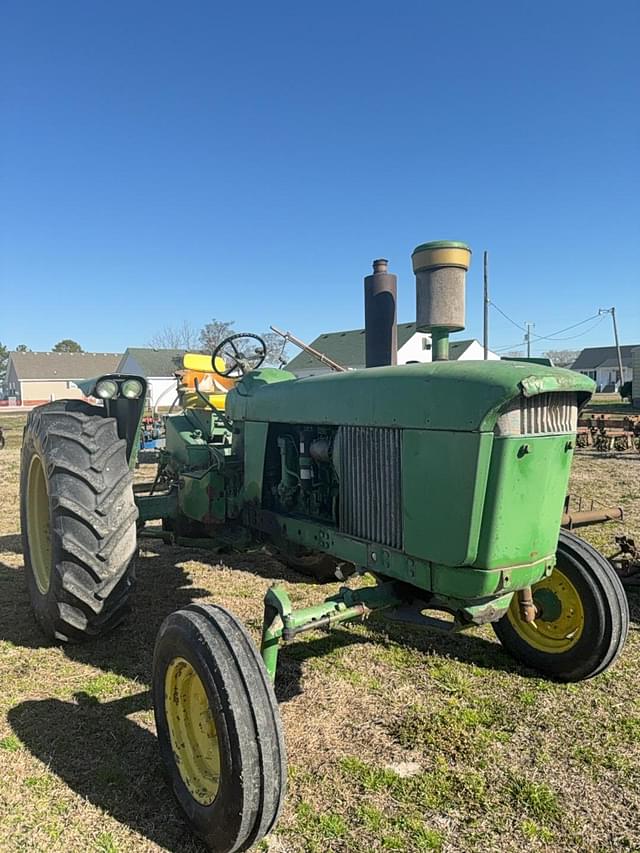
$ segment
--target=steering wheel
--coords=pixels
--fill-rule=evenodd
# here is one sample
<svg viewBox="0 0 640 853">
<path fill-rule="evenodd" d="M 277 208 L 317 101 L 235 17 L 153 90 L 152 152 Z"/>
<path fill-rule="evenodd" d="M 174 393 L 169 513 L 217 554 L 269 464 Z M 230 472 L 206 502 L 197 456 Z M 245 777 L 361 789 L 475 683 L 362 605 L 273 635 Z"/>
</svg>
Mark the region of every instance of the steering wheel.
<svg viewBox="0 0 640 853">
<path fill-rule="evenodd" d="M 267 356 L 267 349 L 265 341 L 255 334 L 239 333 L 230 336 L 222 340 L 215 349 L 212 356 L 212 367 L 214 372 L 223 377 L 240 377 L 251 371 L 260 367 Z M 219 370 L 216 366 L 216 360 L 219 356 L 227 366 L 224 370 Z"/>
</svg>

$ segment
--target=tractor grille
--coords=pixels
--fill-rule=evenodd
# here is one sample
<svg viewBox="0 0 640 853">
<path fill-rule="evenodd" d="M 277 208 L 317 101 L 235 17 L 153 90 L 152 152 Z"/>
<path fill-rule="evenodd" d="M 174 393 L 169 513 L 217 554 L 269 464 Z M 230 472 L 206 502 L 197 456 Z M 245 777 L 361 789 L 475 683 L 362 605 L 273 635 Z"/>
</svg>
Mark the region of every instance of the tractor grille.
<svg viewBox="0 0 640 853">
<path fill-rule="evenodd" d="M 401 433 L 400 429 L 371 427 L 353 427 L 345 426 L 338 429 L 340 496 L 340 530 L 347 534 L 398 549 L 402 548 L 401 474 Z"/>
<path fill-rule="evenodd" d="M 574 433 L 577 429 L 578 406 L 577 405 L 577 394 L 568 392 L 551 392 L 527 398 L 523 396 L 513 401 L 499 416 L 494 431 L 496 435 L 503 436 Z"/>
</svg>

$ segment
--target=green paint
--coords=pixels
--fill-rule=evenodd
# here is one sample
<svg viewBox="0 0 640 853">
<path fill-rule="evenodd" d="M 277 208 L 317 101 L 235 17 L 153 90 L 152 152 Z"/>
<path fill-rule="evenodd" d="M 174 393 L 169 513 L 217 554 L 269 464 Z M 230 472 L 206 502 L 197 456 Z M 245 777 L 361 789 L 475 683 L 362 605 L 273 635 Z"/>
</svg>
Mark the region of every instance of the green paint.
<svg viewBox="0 0 640 853">
<path fill-rule="evenodd" d="M 563 501 L 566 493 L 573 454 L 566 435 L 552 436 L 502 437 L 494 439 L 477 554 L 474 565 L 485 568 L 516 566 L 547 558 L 551 559 L 556 551 Z"/>
<path fill-rule="evenodd" d="M 454 431 L 493 431 L 500 408 L 521 394 L 523 388 L 532 389 L 536 383 L 545 390 L 575 391 L 581 403 L 586 402 L 596 386 L 588 377 L 570 371 L 521 362 L 483 361 L 443 362 L 374 368 L 315 376 L 302 379 L 292 378 L 272 384 L 253 382 L 249 387 L 243 379 L 227 397 L 227 413 L 235 422 L 246 421 L 273 423 L 381 426 Z"/>
<path fill-rule="evenodd" d="M 432 357 L 434 361 L 445 361 L 449 359 L 449 330 L 436 327 L 431 327 L 432 347 Z"/>
<path fill-rule="evenodd" d="M 260 423 L 246 422 L 244 428 L 244 502 L 260 501 L 262 497 L 262 488 L 264 460 L 268 428 L 268 423 Z"/>
<path fill-rule="evenodd" d="M 262 634 L 261 651 L 264 663 L 271 680 L 275 679 L 280 640 L 291 639 L 300 633 L 321 628 L 329 629 L 335 625 L 356 619 L 362 619 L 372 612 L 400 604 L 404 600 L 393 583 L 382 583 L 376 586 L 357 589 L 342 588 L 339 593 L 318 604 L 295 611 L 284 587 L 277 585 L 271 586 L 266 595 Z"/>
<path fill-rule="evenodd" d="M 209 511 L 209 498 L 208 494 L 209 476 L 199 477 L 191 476 L 183 472 L 181 479 L 181 487 L 179 490 L 179 510 L 182 515 L 193 520 L 203 522 L 208 517 Z"/>
<path fill-rule="evenodd" d="M 136 495 L 135 501 L 139 511 L 139 520 L 142 522 L 159 519 L 168 518 L 174 516 L 177 510 L 177 495 L 174 491 L 167 494 L 149 495 Z"/>
<path fill-rule="evenodd" d="M 542 579 L 553 567 L 553 557 L 532 561 L 525 565 L 489 570 L 479 568 L 450 566 L 415 558 L 405 553 L 372 543 L 367 543 L 328 528 L 321 523 L 292 518 L 282 515 L 267 515 L 265 532 L 277 526 L 283 538 L 312 550 L 320 550 L 369 570 L 382 577 L 404 581 L 421 590 L 433 591 L 442 596 L 449 597 L 458 601 L 483 599 L 506 590 L 513 591 L 526 587 Z"/>
<path fill-rule="evenodd" d="M 436 594 L 461 600 L 473 600 L 486 598 L 506 590 L 513 591 L 524 588 L 537 582 L 550 573 L 555 563 L 555 555 L 529 564 L 491 570 L 466 567 L 456 567 L 434 564 L 431 568 L 431 588 Z"/>
<path fill-rule="evenodd" d="M 166 419 L 166 434 L 165 449 L 171 460 L 171 467 L 175 470 L 186 468 L 203 470 L 211 465 L 211 455 L 208 444 L 208 439 L 210 435 L 212 414 L 203 410 L 191 409 Z"/>
<path fill-rule="evenodd" d="M 493 433 L 404 430 L 403 438 L 402 465 L 403 474 L 402 493 L 404 520 L 404 549 L 408 554 L 426 560 L 457 566 L 473 563 L 476 558 L 484 498 L 493 442 Z"/>
</svg>

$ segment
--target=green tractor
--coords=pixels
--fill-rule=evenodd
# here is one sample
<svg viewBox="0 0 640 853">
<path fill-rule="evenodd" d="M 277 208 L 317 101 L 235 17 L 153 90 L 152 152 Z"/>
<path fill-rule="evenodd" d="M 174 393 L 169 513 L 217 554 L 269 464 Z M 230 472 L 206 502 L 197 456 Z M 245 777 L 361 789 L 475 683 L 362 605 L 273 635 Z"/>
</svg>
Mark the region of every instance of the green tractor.
<svg viewBox="0 0 640 853">
<path fill-rule="evenodd" d="M 580 411 L 594 391 L 594 382 L 578 373 L 523 361 L 448 361 L 448 332 L 464 327 L 464 285 L 471 252 L 464 244 L 439 242 L 420 245 L 413 253 L 419 329 L 432 332 L 433 362 L 395 366 L 392 350 L 395 308 L 383 265 L 369 279 L 385 311 L 393 302 L 391 323 L 378 316 L 376 334 L 391 341 L 391 364 L 298 379 L 288 371 L 261 367 L 267 349 L 256 336 L 231 336 L 211 356 L 187 355 L 180 379 L 181 412 L 166 418 L 166 439 L 153 484 L 134 487 L 133 475 L 147 383 L 141 377 L 112 375 L 80 383 L 86 394 L 101 399 L 102 406 L 76 401 L 52 402 L 33 411 L 26 426 L 22 456 L 21 503 L 26 579 L 35 614 L 46 635 L 61 641 L 82 641 L 109 631 L 124 618 L 133 583 L 137 540 L 146 534 L 179 543 L 244 547 L 257 541 L 279 553 L 284 561 L 321 581 L 367 572 L 376 584 L 350 585 L 310 607 L 295 610 L 283 586 L 275 584 L 266 594 L 260 650 L 237 618 L 219 606 L 194 604 L 171 614 L 160 627 L 155 647 L 152 685 L 159 746 L 176 796 L 196 833 L 217 853 L 249 849 L 274 827 L 284 798 L 286 774 L 284 741 L 274 689 L 279 649 L 298 635 L 385 611 L 389 618 L 456 631 L 490 622 L 504 647 L 519 661 L 550 678 L 578 682 L 609 668 L 624 645 L 630 616 L 621 583 L 608 562 L 595 550 L 560 527 Z M 447 618 L 436 619 L 426 611 L 442 611 Z"/>
</svg>

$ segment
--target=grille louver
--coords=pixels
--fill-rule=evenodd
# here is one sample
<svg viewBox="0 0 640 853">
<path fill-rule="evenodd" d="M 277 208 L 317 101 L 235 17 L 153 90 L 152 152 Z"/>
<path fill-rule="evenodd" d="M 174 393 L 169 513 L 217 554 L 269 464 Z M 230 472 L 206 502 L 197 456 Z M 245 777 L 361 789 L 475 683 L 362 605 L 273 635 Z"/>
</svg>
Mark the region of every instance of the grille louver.
<svg viewBox="0 0 640 853">
<path fill-rule="evenodd" d="M 340 530 L 347 534 L 398 549 L 402 549 L 401 473 L 401 433 L 400 429 L 371 427 L 347 427 L 338 429 L 340 496 Z"/>
<path fill-rule="evenodd" d="M 568 392 L 551 392 L 529 397 L 521 397 L 515 400 L 499 415 L 494 431 L 497 436 L 508 436 L 575 433 L 577 429 L 578 407 L 576 394 Z"/>
</svg>

